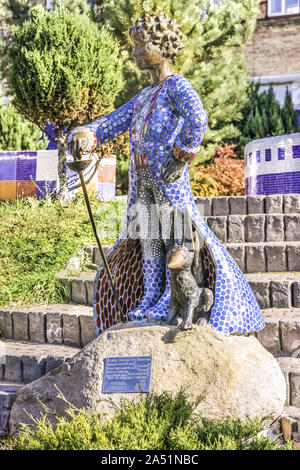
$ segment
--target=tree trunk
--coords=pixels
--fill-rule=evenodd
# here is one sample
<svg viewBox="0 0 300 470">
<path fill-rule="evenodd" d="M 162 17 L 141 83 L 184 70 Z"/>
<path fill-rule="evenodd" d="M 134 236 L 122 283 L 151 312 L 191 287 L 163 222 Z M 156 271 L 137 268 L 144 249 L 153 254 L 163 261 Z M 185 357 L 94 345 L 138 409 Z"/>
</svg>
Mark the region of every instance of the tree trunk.
<svg viewBox="0 0 300 470">
<path fill-rule="evenodd" d="M 68 191 L 67 185 L 66 164 L 66 151 L 65 140 L 63 136 L 63 128 L 56 128 L 56 137 L 58 153 L 58 177 L 59 187 L 57 193 L 60 200 L 66 200 Z"/>
</svg>

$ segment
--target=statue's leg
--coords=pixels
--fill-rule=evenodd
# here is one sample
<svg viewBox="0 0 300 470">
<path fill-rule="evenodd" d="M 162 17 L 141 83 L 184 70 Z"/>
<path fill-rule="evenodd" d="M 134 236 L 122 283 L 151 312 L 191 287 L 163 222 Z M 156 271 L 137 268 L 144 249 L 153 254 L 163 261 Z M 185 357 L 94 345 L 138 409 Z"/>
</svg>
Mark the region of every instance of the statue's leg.
<svg viewBox="0 0 300 470">
<path fill-rule="evenodd" d="M 155 227 L 159 226 L 159 220 L 154 198 L 153 193 L 149 187 L 140 182 L 137 189 L 137 221 L 139 237 L 142 249 L 142 268 L 144 288 L 144 294 L 141 301 L 137 307 L 127 314 L 131 320 L 140 320 L 144 318 L 149 310 L 156 304 L 164 292 L 165 282 L 165 267 L 166 263 L 165 258 L 166 249 L 163 241 L 158 235 L 157 230 L 155 233 Z"/>
</svg>

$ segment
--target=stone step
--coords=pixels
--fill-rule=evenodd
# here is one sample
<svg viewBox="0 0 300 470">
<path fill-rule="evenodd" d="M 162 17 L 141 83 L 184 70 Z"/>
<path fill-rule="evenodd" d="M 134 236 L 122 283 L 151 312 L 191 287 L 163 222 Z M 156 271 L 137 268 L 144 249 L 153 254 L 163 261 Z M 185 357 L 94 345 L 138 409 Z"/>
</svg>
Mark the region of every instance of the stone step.
<svg viewBox="0 0 300 470">
<path fill-rule="evenodd" d="M 28 309 L 20 310 L 13 309 L 9 310 L 0 310 L 0 318 L 4 337 L 9 340 L 18 341 L 27 341 L 34 343 L 34 347 L 45 344 L 82 347 L 95 338 L 95 333 L 92 308 L 83 306 L 62 304 L 64 305 L 57 305 L 45 306 L 44 310 L 40 307 L 32 307 Z M 262 310 L 266 325 L 265 329 L 256 335 L 261 344 L 275 356 L 284 355 L 298 355 L 297 351 L 300 347 L 300 308 L 270 308 Z M 1 377 L 1 357 L 5 357 L 5 352 L 1 352 L 6 343 L 0 341 L 0 379 Z M 2 370 L 2 377 L 6 376 Z M 78 329 L 78 323 L 82 326 Z M 43 329 L 44 333 L 40 334 Z"/>
<path fill-rule="evenodd" d="M 252 214 L 268 214 L 273 213 L 296 214 L 300 214 L 300 194 L 275 194 L 277 195 L 261 196 L 241 196 L 219 197 L 194 197 L 195 201 L 202 215 L 207 216 L 243 215 Z"/>
<path fill-rule="evenodd" d="M 261 309 L 276 308 L 283 308 L 300 307 L 300 272 L 277 272 L 272 273 L 251 273 L 244 275 L 248 281 L 261 308 Z"/>
<path fill-rule="evenodd" d="M 254 273 L 248 273 L 245 275 L 258 301 L 260 307 L 264 309 L 274 307 L 282 308 L 300 307 L 300 272 L 258 272 Z M 67 287 L 67 298 L 69 302 L 85 305 L 92 305 L 94 288 L 95 271 L 94 272 L 84 273 L 79 277 L 64 277 L 62 281 Z"/>
<path fill-rule="evenodd" d="M 64 304 L 52 304 L 54 305 L 34 306 L 27 309 L 4 309 L 0 310 L 0 328 L 5 338 L 17 341 L 29 341 L 33 343 L 42 344 L 46 343 L 56 345 L 63 345 L 80 348 L 84 346 L 92 340 L 95 336 L 95 332 L 92 308 L 84 305 Z"/>
<path fill-rule="evenodd" d="M 35 380 L 56 368 L 64 361 L 74 356 L 81 349 L 64 345 L 42 344 L 35 344 L 19 341 L 4 340 L 0 342 L 4 353 L 4 359 L 0 367 L 0 379 L 7 382 L 24 383 L 29 383 Z"/>
<path fill-rule="evenodd" d="M 285 407 L 289 406 L 297 408 L 300 408 L 300 358 L 286 357 L 278 357 L 277 360 L 282 371 L 285 377 L 287 386 L 287 393 Z"/>
<path fill-rule="evenodd" d="M 0 381 L 0 438 L 5 437 L 8 429 L 9 417 L 11 408 L 18 390 L 23 384 L 21 383 L 11 383 Z"/>
</svg>

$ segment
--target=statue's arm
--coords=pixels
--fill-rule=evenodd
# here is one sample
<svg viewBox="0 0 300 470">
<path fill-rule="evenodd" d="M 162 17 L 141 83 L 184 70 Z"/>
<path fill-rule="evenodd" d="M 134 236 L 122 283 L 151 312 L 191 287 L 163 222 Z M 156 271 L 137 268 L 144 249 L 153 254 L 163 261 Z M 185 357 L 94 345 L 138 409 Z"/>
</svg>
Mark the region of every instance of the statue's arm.
<svg viewBox="0 0 300 470">
<path fill-rule="evenodd" d="M 182 76 L 178 75 L 174 75 L 168 82 L 169 88 L 168 92 L 171 103 L 183 121 L 181 129 L 175 140 L 174 147 L 174 155 L 177 160 L 184 162 L 191 162 L 197 155 L 207 127 L 208 119 L 201 100 L 198 94 L 193 88 L 190 82 Z"/>
<path fill-rule="evenodd" d="M 137 95 L 121 107 L 110 113 L 89 124 L 75 128 L 71 131 L 70 131 L 67 139 L 69 151 L 73 154 L 77 144 L 83 153 L 88 153 L 93 151 L 98 146 L 104 143 L 108 142 L 126 132 L 130 126 L 134 108 L 134 106 L 137 96 Z"/>
</svg>

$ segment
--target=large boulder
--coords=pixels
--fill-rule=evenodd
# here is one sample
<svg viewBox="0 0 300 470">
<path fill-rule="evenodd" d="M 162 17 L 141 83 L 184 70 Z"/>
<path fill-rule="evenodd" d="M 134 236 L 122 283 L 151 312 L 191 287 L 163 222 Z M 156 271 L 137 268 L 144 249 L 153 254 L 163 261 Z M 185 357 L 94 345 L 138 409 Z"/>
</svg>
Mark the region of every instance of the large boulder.
<svg viewBox="0 0 300 470">
<path fill-rule="evenodd" d="M 112 402 L 119 404 L 122 397 L 131 400 L 138 399 L 139 393 L 103 394 L 102 389 L 104 366 L 104 358 L 114 356 L 141 356 L 152 355 L 151 391 L 159 392 L 168 391 L 177 393 L 183 386 L 192 400 L 204 393 L 206 398 L 197 407 L 204 417 L 213 418 L 238 417 L 244 420 L 256 417 L 261 418 L 270 415 L 277 417 L 283 410 L 286 394 L 286 386 L 284 377 L 276 361 L 271 354 L 264 349 L 255 337 L 231 336 L 223 336 L 209 326 L 198 326 L 185 332 L 174 326 L 153 325 L 131 322 L 124 325 L 115 325 L 90 343 L 70 360 L 32 383 L 26 385 L 19 390 L 11 412 L 10 429 L 13 433 L 20 423 L 32 423 L 29 414 L 36 418 L 45 413 L 40 401 L 51 409 L 62 410 L 68 405 L 58 397 L 58 388 L 68 401 L 77 407 L 84 407 L 91 411 L 113 413 L 114 409 Z"/>
</svg>

